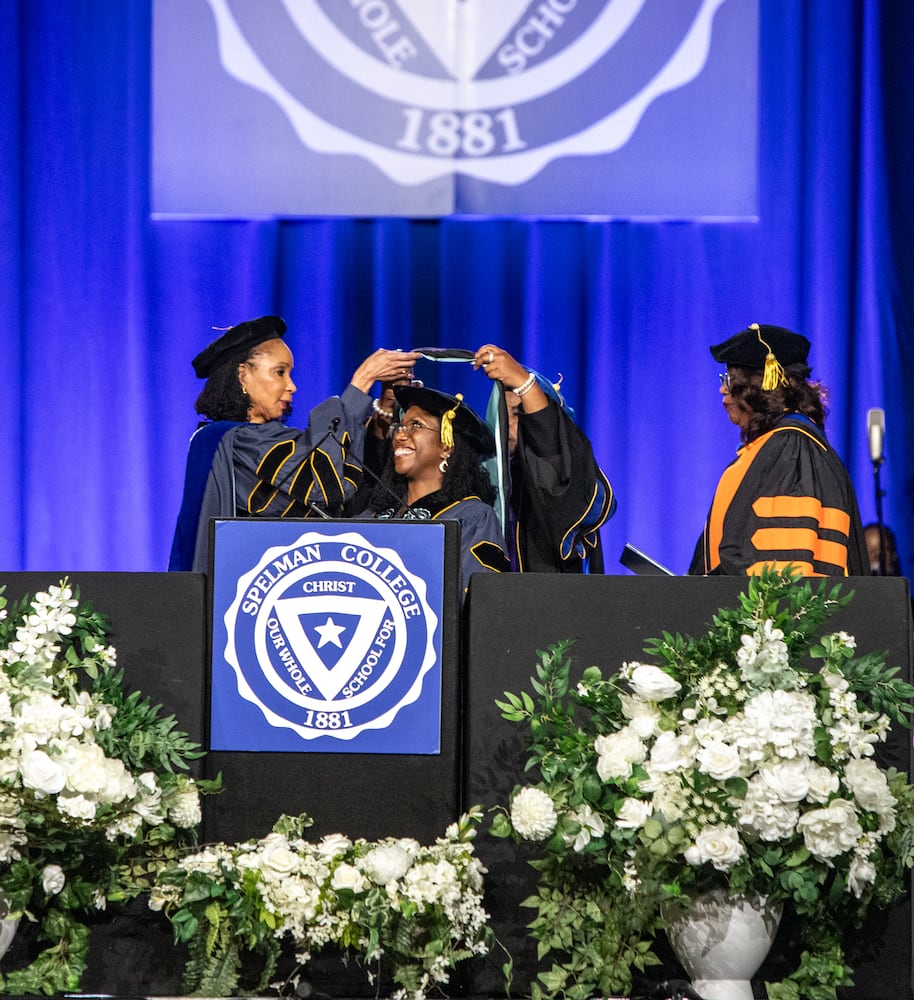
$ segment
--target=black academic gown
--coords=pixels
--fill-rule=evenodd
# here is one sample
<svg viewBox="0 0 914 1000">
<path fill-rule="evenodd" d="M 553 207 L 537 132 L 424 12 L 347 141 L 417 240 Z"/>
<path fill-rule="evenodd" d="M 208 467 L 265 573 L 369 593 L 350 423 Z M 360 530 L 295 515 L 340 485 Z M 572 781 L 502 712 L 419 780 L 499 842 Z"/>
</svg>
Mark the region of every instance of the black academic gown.
<svg viewBox="0 0 914 1000">
<path fill-rule="evenodd" d="M 335 515 L 355 492 L 361 477 L 360 467 L 349 460 L 349 450 L 361 455 L 365 424 L 372 398 L 350 384 L 341 396 L 327 399 L 311 411 L 307 429 L 289 428 L 277 420 L 261 424 L 240 423 L 224 428 L 214 452 L 201 497 L 196 489 L 185 492 L 169 569 L 204 571 L 208 570 L 209 519 L 241 516 L 282 517 L 320 516 L 314 506 Z M 183 542 L 177 546 L 178 531 L 182 536 Z"/>
<path fill-rule="evenodd" d="M 820 427 L 798 413 L 782 418 L 775 428 L 742 447 L 720 478 L 707 522 L 689 570 L 690 574 L 757 575 L 764 566 L 784 567 L 791 563 L 806 576 L 870 575 L 857 499 L 848 472 Z"/>
<path fill-rule="evenodd" d="M 614 513 L 616 501 L 609 481 L 596 462 L 590 441 L 565 410 L 550 398 L 546 408 L 535 413 L 519 413 L 518 442 L 511 463 L 510 501 L 511 517 L 509 549 L 513 568 L 522 572 L 603 573 L 603 561 L 598 528 Z"/>
<path fill-rule="evenodd" d="M 507 571 L 510 567 L 505 550 L 505 541 L 497 516 L 492 506 L 474 496 L 457 500 L 449 499 L 439 491 L 419 499 L 406 510 L 391 508 L 376 513 L 375 517 L 381 519 L 397 518 L 419 520 L 457 520 L 461 526 L 461 548 L 460 593 L 465 594 L 471 574 L 478 572 L 490 573 Z"/>
</svg>

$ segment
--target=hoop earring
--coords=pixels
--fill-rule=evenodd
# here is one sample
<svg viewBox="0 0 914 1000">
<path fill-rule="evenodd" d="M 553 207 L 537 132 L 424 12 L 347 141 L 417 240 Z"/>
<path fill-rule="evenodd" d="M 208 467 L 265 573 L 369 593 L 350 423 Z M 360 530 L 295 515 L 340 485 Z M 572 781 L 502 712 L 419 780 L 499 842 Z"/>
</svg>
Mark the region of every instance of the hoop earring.
<svg viewBox="0 0 914 1000">
<path fill-rule="evenodd" d="M 443 474 L 447 472 L 448 466 L 448 458 L 446 457 L 439 463 L 438 470 Z"/>
</svg>

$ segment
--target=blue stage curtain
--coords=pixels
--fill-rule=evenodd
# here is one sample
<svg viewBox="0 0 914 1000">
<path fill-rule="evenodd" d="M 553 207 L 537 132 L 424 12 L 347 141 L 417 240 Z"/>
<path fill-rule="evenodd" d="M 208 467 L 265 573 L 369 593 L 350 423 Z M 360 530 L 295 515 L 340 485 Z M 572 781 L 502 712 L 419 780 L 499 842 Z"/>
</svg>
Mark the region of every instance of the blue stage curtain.
<svg viewBox="0 0 914 1000">
<path fill-rule="evenodd" d="M 9 0 L 0 6 L 4 59 L 0 61 L 0 313 L 5 377 L 0 399 L 3 441 L 0 481 L 7 505 L 0 523 L 0 567 L 7 570 L 159 570 L 166 565 L 198 390 L 189 361 L 222 327 L 269 311 L 285 316 L 296 364 L 298 418 L 323 397 L 341 391 L 358 362 L 377 346 L 498 344 L 547 375 L 557 374 L 619 496 L 618 514 L 604 530 L 610 572 L 626 540 L 684 573 L 719 475 L 737 448 L 737 434 L 721 410 L 715 366 L 706 349 L 752 321 L 784 324 L 811 337 L 814 371 L 832 390 L 828 433 L 852 471 L 865 520 L 875 514 L 874 476 L 867 449 L 866 410 L 886 410 L 885 521 L 897 530 L 906 566 L 913 565 L 911 446 L 914 436 L 912 357 L 914 154 L 910 140 L 914 88 L 911 5 L 889 0 L 761 0 L 760 215 L 753 222 L 498 219 L 157 221 L 149 218 L 151 5 L 145 0 Z M 193 156 L 219 156 L 202 139 Z M 443 385 L 459 377 L 451 369 L 439 376 Z"/>
</svg>

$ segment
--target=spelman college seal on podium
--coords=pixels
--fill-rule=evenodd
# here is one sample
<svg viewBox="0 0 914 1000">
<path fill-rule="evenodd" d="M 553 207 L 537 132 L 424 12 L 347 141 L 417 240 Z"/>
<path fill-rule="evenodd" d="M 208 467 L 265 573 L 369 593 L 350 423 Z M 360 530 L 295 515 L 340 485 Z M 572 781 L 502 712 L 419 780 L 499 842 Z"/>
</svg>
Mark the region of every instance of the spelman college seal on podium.
<svg viewBox="0 0 914 1000">
<path fill-rule="evenodd" d="M 437 753 L 441 694 L 439 632 L 440 600 L 431 596 L 428 576 L 425 558 L 410 560 L 417 536 L 397 532 L 385 546 L 370 537 L 372 525 L 359 532 L 350 524 L 301 532 L 302 525 L 249 522 L 217 522 L 217 532 L 232 527 L 250 563 L 242 572 L 233 571 L 234 592 L 220 613 L 219 593 L 229 596 L 222 582 L 214 590 L 214 618 L 221 613 L 223 629 L 214 629 L 212 749 L 318 749 L 322 751 Z M 267 526 L 286 533 L 290 526 L 298 531 L 291 541 L 263 548 L 249 544 Z M 232 539 L 218 537 L 216 570 L 220 562 L 238 565 L 238 552 L 232 552 Z M 218 558 L 225 543 L 230 546 L 227 560 Z M 408 726 L 397 726 L 403 712 L 409 716 Z"/>
</svg>

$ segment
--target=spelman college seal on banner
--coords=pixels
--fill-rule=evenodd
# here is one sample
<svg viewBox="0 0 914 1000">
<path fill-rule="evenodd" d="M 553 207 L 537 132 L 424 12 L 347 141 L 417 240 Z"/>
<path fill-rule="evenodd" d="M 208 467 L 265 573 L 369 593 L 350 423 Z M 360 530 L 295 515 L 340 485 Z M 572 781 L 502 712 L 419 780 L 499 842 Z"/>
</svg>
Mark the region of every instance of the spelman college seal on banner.
<svg viewBox="0 0 914 1000">
<path fill-rule="evenodd" d="M 224 74 L 222 103 L 248 98 L 233 119 L 235 129 L 248 129 L 254 109 L 271 122 L 269 160 L 285 157 L 297 141 L 297 160 L 334 156 L 336 180 L 307 171 L 299 176 L 301 195 L 275 193 L 290 206 L 313 193 L 322 214 L 365 214 L 374 195 L 369 164 L 377 171 L 378 214 L 446 214 L 453 212 L 601 213 L 626 214 L 625 204 L 606 203 L 606 191 L 633 174 L 642 188 L 671 158 L 689 190 L 702 179 L 690 171 L 691 149 L 713 150 L 700 169 L 714 173 L 715 158 L 731 161 L 733 147 L 746 149 L 745 168 L 753 175 L 754 131 L 736 128 L 739 121 L 754 120 L 757 0 L 269 0 L 207 0 L 216 39 L 211 57 L 208 40 L 193 65 L 217 60 Z M 179 97 L 182 113 L 206 107 L 207 97 L 195 79 L 188 90 L 187 58 L 169 57 L 163 46 L 178 47 L 182 4 L 171 2 L 158 19 L 154 55 L 159 60 L 154 93 L 157 144 L 163 165 L 173 171 L 181 154 L 180 137 L 170 140 L 163 102 Z M 640 213 L 688 214 L 690 204 L 701 204 L 703 214 L 728 214 L 726 193 L 715 175 L 716 200 L 644 203 Z M 235 154 L 210 127 L 224 117 L 217 109 L 205 129 L 230 162 Z M 576 168 L 522 192 L 552 164 Z M 266 152 L 267 131 L 262 127 L 243 141 Z M 201 41 L 201 25 L 187 25 L 183 34 Z M 636 135 L 639 148 L 616 158 Z M 171 86 L 166 75 L 171 66 L 180 81 Z M 743 212 L 755 205 L 750 201 L 733 206 Z"/>
<path fill-rule="evenodd" d="M 367 731 L 388 729 L 404 708 L 418 701 L 430 672 L 439 665 L 435 641 L 438 619 L 427 599 L 425 579 L 410 571 L 402 556 L 392 548 L 377 547 L 356 530 L 334 535 L 311 530 L 289 544 L 269 548 L 245 574 L 238 576 L 236 594 L 223 617 L 227 636 L 223 657 L 234 673 L 238 695 L 258 709 L 269 726 L 289 729 L 305 740 L 351 741 Z M 431 685 L 433 700 L 440 700 L 440 683 Z M 399 752 L 428 752 L 417 747 Z"/>
</svg>

